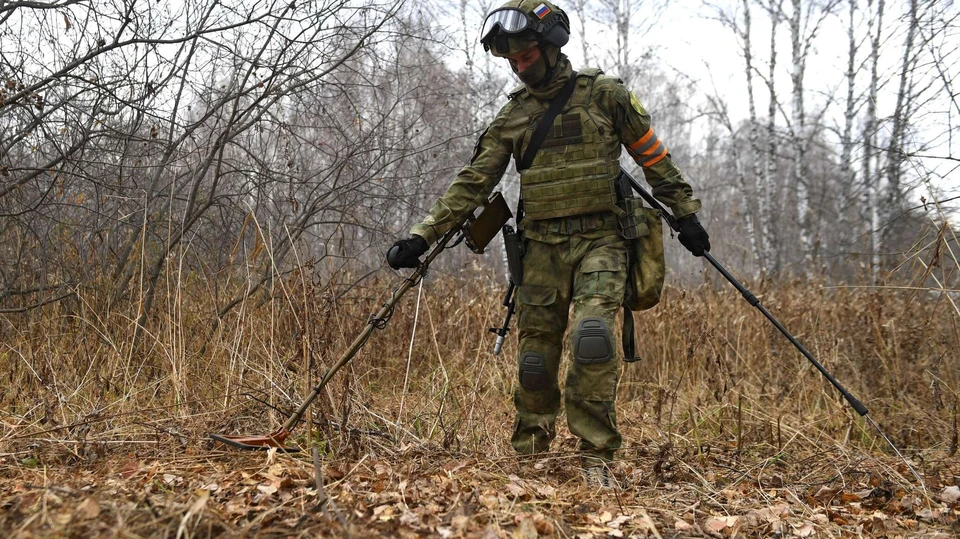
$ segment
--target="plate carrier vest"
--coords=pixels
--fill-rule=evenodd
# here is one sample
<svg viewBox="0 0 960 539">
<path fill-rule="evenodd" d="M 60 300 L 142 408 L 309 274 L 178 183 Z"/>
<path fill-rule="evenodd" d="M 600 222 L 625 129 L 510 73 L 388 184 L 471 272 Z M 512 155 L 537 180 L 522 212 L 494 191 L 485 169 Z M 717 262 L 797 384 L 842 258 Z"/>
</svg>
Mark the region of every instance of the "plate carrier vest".
<svg viewBox="0 0 960 539">
<path fill-rule="evenodd" d="M 621 146 L 618 135 L 609 117 L 591 98 L 594 82 L 602 73 L 600 69 L 590 68 L 578 71 L 576 87 L 570 99 L 549 130 L 531 166 L 521 172 L 521 196 L 525 216 L 533 221 L 602 212 L 623 213 L 617 205 L 616 183 L 620 170 Z M 515 159 L 518 164 L 537 123 L 549 106 L 529 93 L 525 86 L 509 94 L 532 120 L 524 136 L 524 143 L 515 152 Z"/>
</svg>

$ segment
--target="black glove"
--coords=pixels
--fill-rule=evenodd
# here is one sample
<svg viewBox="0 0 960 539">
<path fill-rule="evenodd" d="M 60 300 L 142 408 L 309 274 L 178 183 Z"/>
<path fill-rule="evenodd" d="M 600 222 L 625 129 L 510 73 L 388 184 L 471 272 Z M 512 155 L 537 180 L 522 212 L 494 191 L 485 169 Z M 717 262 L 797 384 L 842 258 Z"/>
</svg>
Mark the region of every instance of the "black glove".
<svg viewBox="0 0 960 539">
<path fill-rule="evenodd" d="M 678 224 L 680 229 L 678 240 L 693 254 L 699 257 L 703 256 L 703 253 L 710 250 L 709 235 L 700 223 L 695 214 L 691 214 L 678 219 Z"/>
<path fill-rule="evenodd" d="M 389 250 L 387 254 L 387 261 L 391 268 L 395 269 L 406 268 L 416 268 L 419 263 L 419 257 L 425 253 L 429 248 L 429 246 L 425 239 L 417 235 L 397 241 Z"/>
</svg>

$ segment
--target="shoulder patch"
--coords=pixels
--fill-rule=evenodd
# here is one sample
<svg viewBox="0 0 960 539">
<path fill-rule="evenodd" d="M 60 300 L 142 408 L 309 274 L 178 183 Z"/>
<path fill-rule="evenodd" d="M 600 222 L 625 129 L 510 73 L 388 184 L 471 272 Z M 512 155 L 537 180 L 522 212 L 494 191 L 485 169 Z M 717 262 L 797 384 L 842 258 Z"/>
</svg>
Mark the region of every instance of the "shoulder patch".
<svg viewBox="0 0 960 539">
<path fill-rule="evenodd" d="M 629 93 L 630 97 L 630 102 L 632 107 L 638 114 L 643 115 L 647 114 L 640 101 L 632 91 Z"/>
</svg>

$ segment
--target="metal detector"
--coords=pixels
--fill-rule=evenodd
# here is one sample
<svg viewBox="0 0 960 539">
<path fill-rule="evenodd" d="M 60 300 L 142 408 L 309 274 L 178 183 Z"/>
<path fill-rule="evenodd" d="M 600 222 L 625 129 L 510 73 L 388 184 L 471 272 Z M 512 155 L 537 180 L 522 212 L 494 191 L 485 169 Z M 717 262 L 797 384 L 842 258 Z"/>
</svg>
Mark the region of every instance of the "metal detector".
<svg viewBox="0 0 960 539">
<path fill-rule="evenodd" d="M 465 240 L 469 248 L 476 253 L 482 253 L 491 240 L 512 215 L 501 193 L 496 191 L 484 204 L 478 215 L 469 214 L 455 227 L 442 236 L 438 243 L 426 256 L 411 275 L 406 278 L 383 305 L 377 314 L 371 316 L 363 330 L 334 364 L 326 372 L 304 401 L 279 429 L 264 435 L 241 435 L 209 434 L 210 439 L 241 450 L 268 450 L 274 448 L 283 452 L 299 452 L 301 448 L 285 446 L 285 442 L 310 405 L 333 376 L 356 355 L 375 329 L 383 329 L 392 316 L 395 305 L 402 296 L 424 278 L 431 263 L 444 249 L 455 246 Z"/>
<path fill-rule="evenodd" d="M 757 309 L 791 342 L 838 391 L 856 412 L 867 420 L 894 451 L 925 489 L 923 480 L 879 426 L 868 414 L 868 410 L 863 403 L 842 386 L 839 382 L 760 302 L 758 298 L 742 284 L 721 264 L 706 250 L 702 256 L 735 287 L 749 304 Z M 671 229 L 679 234 L 680 229 L 677 219 L 671 214 L 631 175 L 625 170 L 621 168 L 621 173 L 628 181 L 631 186 L 652 208 L 656 209 Z"/>
</svg>

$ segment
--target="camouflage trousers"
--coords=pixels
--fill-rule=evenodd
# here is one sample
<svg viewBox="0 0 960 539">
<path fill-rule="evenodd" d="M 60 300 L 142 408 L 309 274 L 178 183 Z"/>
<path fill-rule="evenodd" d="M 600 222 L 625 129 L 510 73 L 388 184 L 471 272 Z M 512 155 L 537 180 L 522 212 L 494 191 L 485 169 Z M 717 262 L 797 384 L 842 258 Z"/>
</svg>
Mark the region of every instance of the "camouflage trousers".
<svg viewBox="0 0 960 539">
<path fill-rule="evenodd" d="M 621 353 L 616 336 L 614 321 L 624 297 L 627 274 L 627 249 L 624 240 L 609 228 L 566 234 L 525 234 L 525 253 L 523 261 L 523 282 L 517 293 L 519 347 L 518 362 L 519 380 L 514 395 L 517 415 L 511 443 L 519 454 L 531 454 L 546 451 L 555 435 L 555 422 L 561 407 L 561 392 L 557 382 L 571 305 L 573 309 L 572 324 L 567 345 L 573 356 L 567 372 L 563 395 L 569 430 L 580 439 L 580 452 L 585 460 L 610 461 L 622 442 L 617 427 L 615 404 Z"/>
</svg>

